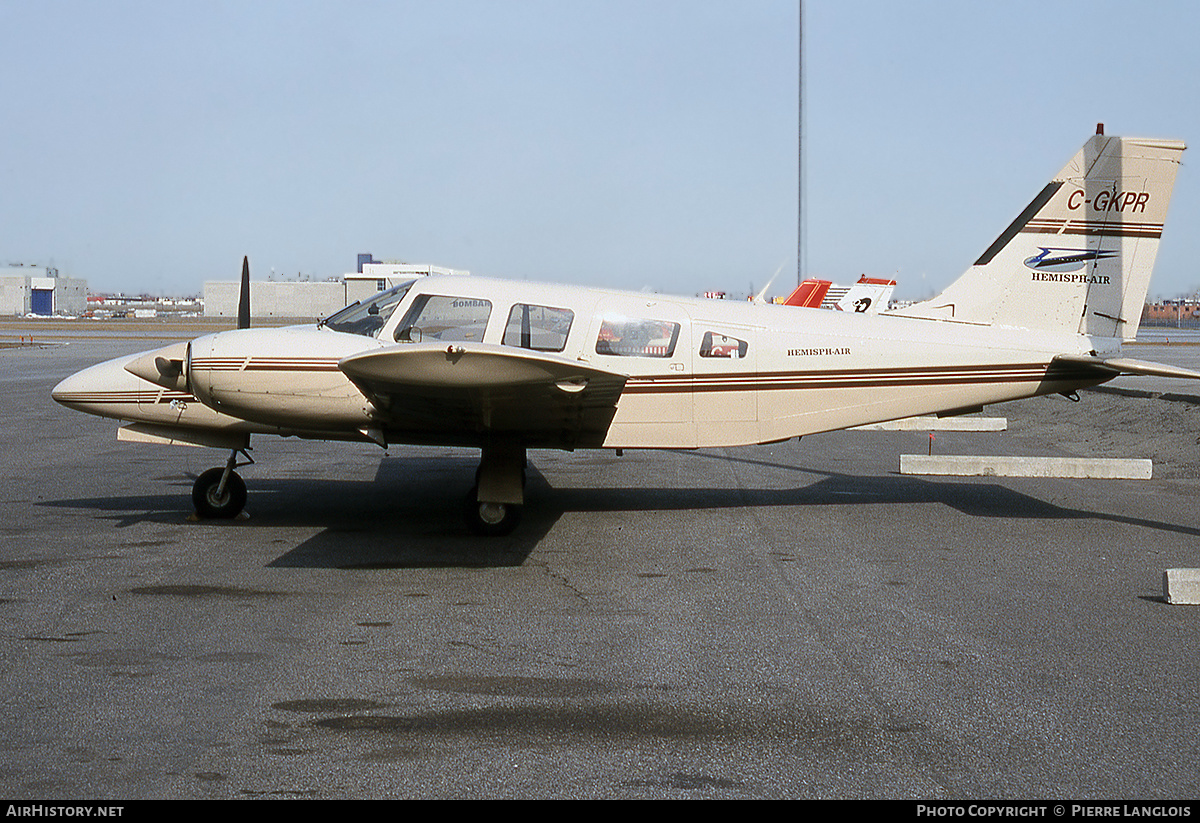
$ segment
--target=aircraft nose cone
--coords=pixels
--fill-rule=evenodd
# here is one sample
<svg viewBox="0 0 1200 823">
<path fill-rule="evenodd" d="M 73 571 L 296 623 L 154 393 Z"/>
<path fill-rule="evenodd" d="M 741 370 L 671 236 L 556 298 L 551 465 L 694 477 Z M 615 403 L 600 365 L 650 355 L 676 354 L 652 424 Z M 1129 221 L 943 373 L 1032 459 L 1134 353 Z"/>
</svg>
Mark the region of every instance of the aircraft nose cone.
<svg viewBox="0 0 1200 823">
<path fill-rule="evenodd" d="M 72 409 L 105 416 L 113 416 L 114 405 L 126 407 L 138 400 L 139 379 L 125 370 L 124 366 L 132 357 L 128 356 L 98 364 L 76 373 L 60 381 L 51 392 L 51 397 L 57 402 Z"/>
<path fill-rule="evenodd" d="M 61 404 L 66 405 L 80 402 L 81 398 L 88 393 L 89 385 L 91 381 L 87 379 L 85 372 L 78 372 L 60 381 L 52 390 L 50 397 Z"/>
</svg>

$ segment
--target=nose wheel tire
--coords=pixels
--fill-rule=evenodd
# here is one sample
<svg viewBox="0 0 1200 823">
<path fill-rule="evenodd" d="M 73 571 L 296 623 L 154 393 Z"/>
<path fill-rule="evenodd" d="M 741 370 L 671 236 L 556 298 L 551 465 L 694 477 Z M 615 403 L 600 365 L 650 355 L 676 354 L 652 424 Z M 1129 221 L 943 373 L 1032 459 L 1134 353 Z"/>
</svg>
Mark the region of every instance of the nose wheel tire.
<svg viewBox="0 0 1200 823">
<path fill-rule="evenodd" d="M 222 477 L 226 470 L 222 468 L 213 468 L 202 473 L 193 486 L 192 499 L 197 513 L 201 518 L 216 519 L 230 519 L 236 517 L 244 508 L 247 498 L 247 493 L 245 483 L 236 472 L 230 472 L 222 490 L 220 489 Z"/>
<path fill-rule="evenodd" d="M 478 487 L 471 489 L 464 502 L 466 519 L 471 529 L 478 534 L 488 536 L 497 536 L 511 533 L 519 523 L 521 518 L 522 506 L 510 504 L 482 502 L 478 500 Z"/>
</svg>

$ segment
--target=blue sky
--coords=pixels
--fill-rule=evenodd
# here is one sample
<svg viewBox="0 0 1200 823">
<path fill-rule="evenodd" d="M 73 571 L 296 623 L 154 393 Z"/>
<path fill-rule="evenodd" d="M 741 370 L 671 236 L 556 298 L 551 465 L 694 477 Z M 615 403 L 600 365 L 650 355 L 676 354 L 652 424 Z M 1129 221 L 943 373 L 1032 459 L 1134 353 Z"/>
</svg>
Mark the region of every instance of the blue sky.
<svg viewBox="0 0 1200 823">
<path fill-rule="evenodd" d="M 0 0 L 0 262 L 49 263 L 103 291 L 198 294 L 205 280 L 235 278 L 246 253 L 255 277 L 333 277 L 353 268 L 356 253 L 470 269 L 474 274 L 682 293 L 759 288 L 782 264 L 781 285 L 795 280 L 797 219 L 798 3 L 779 0 L 463 0 L 367 2 L 95 2 Z M 808 274 L 847 282 L 862 273 L 899 278 L 897 296 L 915 298 L 938 291 L 962 272 L 1104 120 L 1108 132 L 1200 140 L 1200 50 L 1194 46 L 1200 7 L 1188 2 L 884 2 L 807 0 L 806 15 Z M 1188 153 L 1179 177 L 1151 294 L 1168 296 L 1200 289 L 1200 186 Z"/>
</svg>

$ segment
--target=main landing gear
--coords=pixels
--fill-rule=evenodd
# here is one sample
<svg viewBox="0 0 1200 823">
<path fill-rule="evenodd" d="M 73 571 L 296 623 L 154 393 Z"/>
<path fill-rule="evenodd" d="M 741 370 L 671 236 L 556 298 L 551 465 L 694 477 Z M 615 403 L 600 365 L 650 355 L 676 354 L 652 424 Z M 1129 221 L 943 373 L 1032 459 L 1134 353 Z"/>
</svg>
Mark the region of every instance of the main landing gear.
<svg viewBox="0 0 1200 823">
<path fill-rule="evenodd" d="M 480 465 L 476 473 L 476 484 L 469 492 L 465 501 L 465 514 L 468 526 L 476 533 L 487 536 L 505 535 L 513 531 L 520 522 L 524 495 L 526 454 L 524 446 L 509 444 L 501 444 L 483 447 Z"/>
<path fill-rule="evenodd" d="M 526 451 L 523 445 L 501 444 L 483 447 L 475 482 L 463 504 L 468 526 L 476 533 L 487 536 L 505 535 L 511 533 L 521 521 L 524 499 Z M 232 519 L 242 512 L 247 499 L 246 485 L 234 469 L 254 462 L 246 447 L 232 450 L 225 466 L 207 470 L 198 477 L 193 486 L 192 499 L 198 516 L 207 519 Z M 244 455 L 246 460 L 239 462 L 239 455 Z"/>
<path fill-rule="evenodd" d="M 234 449 L 228 459 L 225 467 L 212 468 L 202 473 L 193 484 L 192 499 L 197 515 L 202 518 L 211 519 L 232 519 L 242 512 L 247 499 L 247 490 L 244 482 L 234 470 L 241 465 L 248 465 L 254 462 L 246 449 Z M 244 454 L 247 460 L 238 464 L 238 454 Z"/>
</svg>

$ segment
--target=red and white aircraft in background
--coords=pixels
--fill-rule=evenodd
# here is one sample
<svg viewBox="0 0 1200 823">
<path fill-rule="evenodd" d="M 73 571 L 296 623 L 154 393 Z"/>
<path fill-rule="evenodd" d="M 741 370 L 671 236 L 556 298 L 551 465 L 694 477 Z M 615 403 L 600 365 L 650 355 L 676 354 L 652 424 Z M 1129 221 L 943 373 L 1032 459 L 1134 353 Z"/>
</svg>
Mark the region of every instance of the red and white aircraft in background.
<svg viewBox="0 0 1200 823">
<path fill-rule="evenodd" d="M 817 279 L 806 279 L 781 303 L 788 306 L 812 308 L 823 308 L 860 313 L 877 313 L 887 308 L 892 293 L 897 285 L 895 280 L 868 277 L 864 273 L 856 283 L 850 286 L 835 286 L 832 281 Z"/>
</svg>

